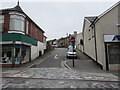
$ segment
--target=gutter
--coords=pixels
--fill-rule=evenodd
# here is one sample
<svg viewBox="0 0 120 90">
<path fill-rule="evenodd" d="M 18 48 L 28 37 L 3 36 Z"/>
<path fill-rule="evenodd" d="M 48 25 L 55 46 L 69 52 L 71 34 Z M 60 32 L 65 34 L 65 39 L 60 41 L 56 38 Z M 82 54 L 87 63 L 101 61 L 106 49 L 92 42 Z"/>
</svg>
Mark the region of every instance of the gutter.
<svg viewBox="0 0 120 90">
<path fill-rule="evenodd" d="M 89 27 L 92 27 L 93 25 L 94 31 L 94 37 L 95 43 L 95 47 L 96 59 L 96 63 L 98 60 L 97 52 L 97 48 L 96 37 L 96 33 L 95 24 L 98 20 L 100 18 L 96 17 Z"/>
<path fill-rule="evenodd" d="M 95 24 L 93 24 L 94 28 L 94 37 L 95 43 L 95 47 L 96 59 L 96 63 L 98 60 L 97 52 L 97 48 L 96 37 L 96 33 Z"/>
</svg>

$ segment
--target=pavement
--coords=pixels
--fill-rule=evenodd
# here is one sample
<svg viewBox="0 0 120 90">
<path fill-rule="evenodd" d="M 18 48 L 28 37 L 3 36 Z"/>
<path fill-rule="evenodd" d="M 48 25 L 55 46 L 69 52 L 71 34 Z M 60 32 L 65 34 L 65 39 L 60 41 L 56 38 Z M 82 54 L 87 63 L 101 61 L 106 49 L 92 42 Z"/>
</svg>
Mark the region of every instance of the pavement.
<svg viewBox="0 0 120 90">
<path fill-rule="evenodd" d="M 115 75 L 115 76 L 119 77 L 120 73 L 119 75 L 120 72 L 116 71 L 105 71 L 100 68 L 92 59 L 85 54 L 78 50 L 77 51 L 77 55 L 79 59 L 75 59 L 74 62 L 74 66 L 76 67 L 73 67 L 73 60 L 71 59 L 64 61 L 61 62 L 64 64 L 60 65 L 64 68 L 65 68 L 81 72 L 88 73 L 99 74 L 103 75 L 107 75 L 108 73 L 111 74 Z M 34 60 L 21 66 L 22 67 L 8 68 L 2 68 L 2 76 L 5 76 L 3 77 L 7 76 L 12 75 L 26 71 L 28 69 L 29 69 L 42 62 L 50 56 L 53 51 L 54 50 L 50 51 L 38 58 L 37 58 Z"/>
<path fill-rule="evenodd" d="M 82 51 L 77 50 L 77 55 L 79 59 L 75 59 L 74 62 L 74 68 L 73 65 L 73 60 L 72 59 L 68 60 L 67 59 L 64 63 L 65 67 L 67 67 L 69 69 L 75 70 L 76 71 L 89 73 L 100 74 L 100 73 L 103 74 L 104 72 L 104 76 L 106 74 L 107 76 L 108 72 L 110 74 L 112 74 L 118 77 L 119 79 L 120 77 L 120 71 L 108 71 L 102 70 L 100 66 L 91 58 L 84 53 L 80 52 Z"/>
<path fill-rule="evenodd" d="M 78 52 L 77 50 L 79 59 L 75 59 L 75 67 L 72 66 L 72 59 L 67 59 L 64 61 L 61 62 L 64 64 L 60 65 L 63 67 L 43 68 L 30 68 L 33 67 L 35 65 L 40 63 L 47 59 L 51 54 L 54 51 L 49 51 L 51 52 L 48 52 L 41 57 L 36 59 L 35 60 L 20 67 L 16 68 L 3 68 L 3 73 L 2 71 L 3 76 L 2 85 L 3 88 L 119 88 L 118 76 L 110 72 L 104 71 L 97 65 L 96 64 L 93 60 L 83 53 L 79 51 Z"/>
<path fill-rule="evenodd" d="M 28 63 L 26 63 L 22 65 L 19 67 L 13 67 L 15 68 L 9 67 L 10 68 L 6 67 L 2 67 L 2 76 L 0 74 L 0 77 L 8 77 L 6 76 L 12 75 L 23 72 L 33 67 L 35 66 L 33 65 L 36 65 L 42 62 L 50 55 L 51 55 L 51 53 L 55 50 L 50 50 L 52 51 L 47 52 L 40 57 L 37 58 Z"/>
<path fill-rule="evenodd" d="M 22 72 L 18 74 L 11 76 L 12 77 L 3 78 L 3 81 L 2 88 L 119 88 L 119 85 L 117 77 L 113 76 L 111 77 L 106 76 L 102 77 L 98 75 L 94 76 L 89 74 L 84 73 L 80 73 L 69 69 L 59 68 L 30 68 L 30 69 L 24 72 Z"/>
<path fill-rule="evenodd" d="M 11 90 L 11 88 L 51 88 L 51 89 L 54 88 L 96 88 L 101 88 L 101 90 L 107 88 L 109 89 L 110 88 L 117 90 L 119 87 L 118 78 L 116 76 L 112 76 L 110 75 L 109 77 L 107 76 L 102 77 L 104 76 L 95 75 L 91 75 L 87 73 L 79 72 L 73 70 L 61 68 L 31 68 L 27 70 L 27 71 L 16 74 L 12 76 L 6 77 L 8 78 L 3 78 L 2 83 L 2 88 L 10 88 L 10 89 Z"/>
</svg>

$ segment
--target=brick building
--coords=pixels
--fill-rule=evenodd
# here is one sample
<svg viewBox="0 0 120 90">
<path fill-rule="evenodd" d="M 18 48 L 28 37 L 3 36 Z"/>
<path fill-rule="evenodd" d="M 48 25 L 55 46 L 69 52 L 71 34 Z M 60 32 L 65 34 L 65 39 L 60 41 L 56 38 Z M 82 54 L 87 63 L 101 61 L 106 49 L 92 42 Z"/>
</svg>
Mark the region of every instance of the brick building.
<svg viewBox="0 0 120 90">
<path fill-rule="evenodd" d="M 0 49 L 1 53 L 2 53 L 0 57 L 1 59 L 0 63 L 4 66 L 19 66 L 24 63 L 29 62 L 39 56 L 43 54 L 45 49 L 46 49 L 45 42 L 46 44 L 46 37 L 44 35 L 44 31 L 30 18 L 29 18 L 27 14 L 23 12 L 23 11 L 19 5 L 19 1 L 16 7 L 5 9 L 0 10 L 0 35 L 2 39 L 0 41 Z"/>
</svg>

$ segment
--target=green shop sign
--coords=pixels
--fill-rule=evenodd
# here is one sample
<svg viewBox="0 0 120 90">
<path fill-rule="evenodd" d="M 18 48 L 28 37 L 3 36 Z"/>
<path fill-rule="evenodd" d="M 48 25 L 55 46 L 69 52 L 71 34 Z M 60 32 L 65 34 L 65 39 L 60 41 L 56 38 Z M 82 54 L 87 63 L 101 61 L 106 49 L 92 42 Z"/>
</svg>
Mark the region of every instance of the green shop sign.
<svg viewBox="0 0 120 90">
<path fill-rule="evenodd" d="M 33 45 L 37 46 L 37 40 L 28 36 L 22 34 L 14 33 L 8 33 L 4 34 L 0 34 L 0 37 L 3 37 L 1 38 L 0 39 L 0 41 L 4 42 L 7 41 L 18 41 L 27 43 Z"/>
</svg>

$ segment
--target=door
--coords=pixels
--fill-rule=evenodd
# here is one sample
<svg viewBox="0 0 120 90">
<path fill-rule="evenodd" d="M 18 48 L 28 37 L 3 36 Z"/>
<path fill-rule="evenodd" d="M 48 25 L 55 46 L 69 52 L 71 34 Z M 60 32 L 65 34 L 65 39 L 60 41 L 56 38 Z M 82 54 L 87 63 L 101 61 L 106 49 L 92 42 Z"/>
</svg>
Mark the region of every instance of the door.
<svg viewBox="0 0 120 90">
<path fill-rule="evenodd" d="M 109 71 L 109 65 L 112 64 L 110 65 L 116 64 L 120 64 L 120 43 L 108 43 L 107 46 L 107 59 L 108 59 L 106 63 L 107 63 L 107 67 Z"/>
</svg>

